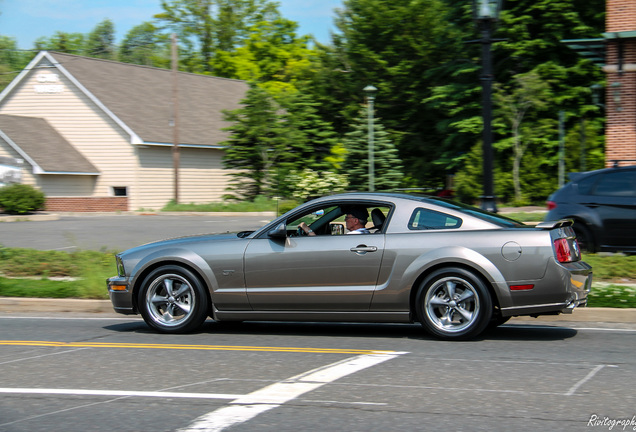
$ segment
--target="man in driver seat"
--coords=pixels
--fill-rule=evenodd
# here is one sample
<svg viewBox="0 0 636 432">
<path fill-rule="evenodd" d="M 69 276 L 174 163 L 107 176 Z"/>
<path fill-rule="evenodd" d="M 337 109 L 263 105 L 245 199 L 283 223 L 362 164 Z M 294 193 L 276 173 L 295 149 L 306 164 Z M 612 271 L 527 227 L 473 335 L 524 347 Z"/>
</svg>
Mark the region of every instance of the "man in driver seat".
<svg viewBox="0 0 636 432">
<path fill-rule="evenodd" d="M 371 232 L 365 227 L 369 218 L 369 214 L 366 208 L 361 206 L 354 206 L 350 207 L 342 208 L 345 215 L 345 224 L 348 231 L 347 234 L 368 234 Z M 309 236 L 314 236 L 316 235 L 303 221 L 298 226 Z"/>
<path fill-rule="evenodd" d="M 371 232 L 365 227 L 369 217 L 369 213 L 365 207 L 355 206 L 343 209 L 346 215 L 345 220 L 346 227 L 349 232 L 346 234 L 368 234 Z"/>
</svg>

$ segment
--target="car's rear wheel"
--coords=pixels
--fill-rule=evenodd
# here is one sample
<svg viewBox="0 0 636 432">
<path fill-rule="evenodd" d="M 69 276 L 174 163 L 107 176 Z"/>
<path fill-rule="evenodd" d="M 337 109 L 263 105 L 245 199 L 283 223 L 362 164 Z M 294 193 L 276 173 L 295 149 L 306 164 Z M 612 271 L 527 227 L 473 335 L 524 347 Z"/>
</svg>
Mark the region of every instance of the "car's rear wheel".
<svg viewBox="0 0 636 432">
<path fill-rule="evenodd" d="M 442 339 L 465 339 L 474 337 L 483 331 L 489 323 L 492 315 L 492 302 L 490 294 L 482 280 L 471 272 L 461 268 L 444 268 L 436 271 L 427 276 L 420 286 L 416 298 L 417 313 L 424 328 L 431 334 Z"/>
<path fill-rule="evenodd" d="M 189 270 L 183 267 L 170 265 L 157 268 L 144 279 L 138 298 L 138 303 L 141 315 L 147 324 L 158 331 L 166 333 L 181 333 L 193 331 L 201 325 L 207 317 L 208 305 L 208 297 L 199 279 Z"/>
<path fill-rule="evenodd" d="M 580 221 L 575 221 L 572 227 L 575 233 L 579 246 L 581 250 L 586 252 L 593 253 L 597 251 L 597 249 L 591 230 L 586 226 L 584 222 Z"/>
</svg>

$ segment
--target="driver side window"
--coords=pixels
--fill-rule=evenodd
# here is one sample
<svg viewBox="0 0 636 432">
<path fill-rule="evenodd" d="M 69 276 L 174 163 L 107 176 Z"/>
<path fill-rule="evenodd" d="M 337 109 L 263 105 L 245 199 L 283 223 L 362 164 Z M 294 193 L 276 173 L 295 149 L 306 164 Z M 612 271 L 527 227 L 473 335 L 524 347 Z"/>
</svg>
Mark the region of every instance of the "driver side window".
<svg viewBox="0 0 636 432">
<path fill-rule="evenodd" d="M 376 203 L 344 203 L 340 205 L 333 205 L 322 208 L 315 208 L 308 212 L 295 217 L 287 221 L 287 231 L 289 236 L 301 236 L 308 235 L 325 236 L 342 235 L 350 233 L 356 228 L 364 228 L 362 233 L 367 234 L 383 232 L 384 223 L 392 207 L 379 205 Z M 360 219 L 365 218 L 364 225 L 353 226 L 347 223 L 347 215 L 351 215 L 352 210 Z"/>
<path fill-rule="evenodd" d="M 287 228 L 289 235 L 303 235 L 301 227 L 303 223 L 314 231 L 316 235 L 332 235 L 328 228 L 330 220 L 338 217 L 339 213 L 339 208 L 336 206 L 331 206 L 329 207 L 315 209 L 308 213 L 303 214 L 287 222 Z"/>
</svg>

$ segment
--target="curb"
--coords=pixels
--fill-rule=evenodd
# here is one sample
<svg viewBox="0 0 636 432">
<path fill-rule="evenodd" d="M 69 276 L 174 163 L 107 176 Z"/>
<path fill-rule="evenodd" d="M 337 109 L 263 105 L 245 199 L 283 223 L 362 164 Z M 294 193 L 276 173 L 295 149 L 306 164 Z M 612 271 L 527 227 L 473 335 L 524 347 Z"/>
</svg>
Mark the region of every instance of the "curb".
<svg viewBox="0 0 636 432">
<path fill-rule="evenodd" d="M 0 297 L 0 313 L 65 313 L 83 313 L 96 314 L 103 313 L 114 314 L 119 317 L 125 316 L 114 312 L 112 304 L 109 300 L 58 299 L 7 297 Z M 636 308 L 577 308 L 570 314 L 552 315 L 542 316 L 538 318 L 526 317 L 516 317 L 514 320 L 552 322 L 594 322 L 617 323 L 636 324 Z"/>
<path fill-rule="evenodd" d="M 54 221 L 59 220 L 59 214 L 40 214 L 18 215 L 12 215 L 0 214 L 0 222 L 26 222 L 49 221 Z"/>
<path fill-rule="evenodd" d="M 115 313 L 112 304 L 110 300 L 92 300 L 65 298 L 60 299 L 44 298 L 8 297 L 0 297 L 0 313 L 21 313 L 54 312 L 58 313 L 63 312 L 92 313 Z"/>
</svg>

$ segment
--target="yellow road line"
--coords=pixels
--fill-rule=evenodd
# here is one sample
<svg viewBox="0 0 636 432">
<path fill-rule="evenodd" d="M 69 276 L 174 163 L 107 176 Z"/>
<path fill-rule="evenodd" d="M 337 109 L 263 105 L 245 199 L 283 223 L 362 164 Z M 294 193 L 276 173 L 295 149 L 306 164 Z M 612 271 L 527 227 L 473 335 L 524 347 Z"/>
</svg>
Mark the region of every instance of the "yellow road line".
<svg viewBox="0 0 636 432">
<path fill-rule="evenodd" d="M 393 351 L 350 349 L 307 348 L 297 347 L 270 347 L 248 346 L 206 345 L 164 344 L 122 343 L 88 342 L 35 341 L 4 340 L 0 340 L 0 345 L 9 346 L 36 346 L 45 347 L 82 348 L 116 348 L 139 349 L 203 350 L 232 351 L 274 352 L 305 353 L 349 354 L 367 355 L 376 354 L 390 354 L 395 352 Z"/>
</svg>

